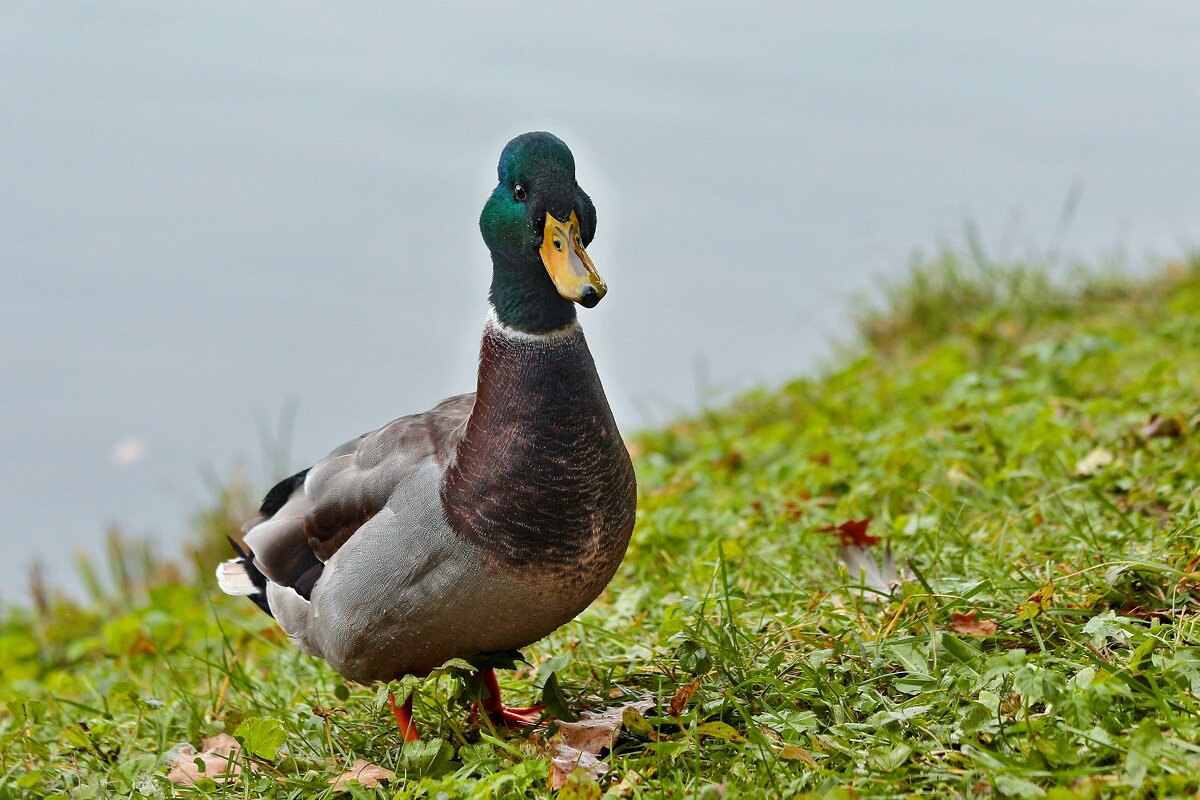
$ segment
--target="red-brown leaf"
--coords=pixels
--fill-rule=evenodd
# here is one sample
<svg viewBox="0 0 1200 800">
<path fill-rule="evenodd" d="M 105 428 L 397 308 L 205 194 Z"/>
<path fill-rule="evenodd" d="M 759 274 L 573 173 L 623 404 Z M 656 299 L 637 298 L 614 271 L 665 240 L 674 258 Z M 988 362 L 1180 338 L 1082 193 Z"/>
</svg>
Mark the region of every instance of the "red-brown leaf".
<svg viewBox="0 0 1200 800">
<path fill-rule="evenodd" d="M 880 539 L 867 533 L 867 528 L 873 518 L 866 518 L 859 520 L 850 520 L 837 525 L 818 528 L 817 532 L 835 533 L 841 545 L 846 546 L 853 545 L 866 548 L 878 543 Z"/>
<path fill-rule="evenodd" d="M 947 626 L 950 630 L 964 635 L 979 636 L 991 636 L 997 633 L 997 623 L 987 619 L 977 619 L 978 609 L 973 609 L 965 614 L 954 612 L 952 620 Z"/>
<path fill-rule="evenodd" d="M 701 677 L 695 677 L 690 681 L 678 690 L 669 703 L 669 711 L 672 716 L 679 717 L 688 704 L 700 685 L 701 681 Z"/>
<path fill-rule="evenodd" d="M 584 712 L 578 722 L 554 721 L 560 730 L 550 743 L 554 750 L 551 757 L 550 776 L 550 788 L 556 790 L 563 786 L 573 771 L 581 770 L 594 777 L 602 776 L 608 769 L 608 764 L 598 758 L 601 751 L 613 747 L 622 728 L 624 713 L 627 708 L 633 708 L 640 714 L 655 706 L 655 702 L 651 697 L 614 706 L 599 712 Z"/>
<path fill-rule="evenodd" d="M 604 749 L 611 749 L 621 730 L 624 710 L 631 707 L 642 713 L 655 706 L 654 699 L 646 699 L 629 702 L 608 708 L 601 712 L 582 712 L 579 722 L 556 721 L 561 739 L 567 745 L 580 751 L 597 755 Z"/>
</svg>

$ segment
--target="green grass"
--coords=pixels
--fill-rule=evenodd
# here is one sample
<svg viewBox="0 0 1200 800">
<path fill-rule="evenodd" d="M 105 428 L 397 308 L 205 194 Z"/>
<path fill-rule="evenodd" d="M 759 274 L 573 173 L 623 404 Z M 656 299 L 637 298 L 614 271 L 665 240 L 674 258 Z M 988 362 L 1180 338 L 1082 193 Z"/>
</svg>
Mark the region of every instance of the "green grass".
<svg viewBox="0 0 1200 800">
<path fill-rule="evenodd" d="M 564 795 L 639 797 L 1196 797 L 1200 787 L 1200 262 L 1176 265 L 1147 282 L 1080 277 L 1057 282 L 1036 267 L 978 269 L 944 253 L 890 292 L 888 307 L 863 316 L 864 347 L 826 375 L 743 397 L 729 406 L 642 436 L 633 443 L 642 495 L 633 549 L 607 593 L 579 619 L 529 650 L 532 667 L 502 676 L 512 696 L 594 710 L 643 693 L 658 699 L 646 726 L 620 740 L 603 780 L 575 779 Z M 348 762 L 361 757 L 399 773 L 385 788 L 351 790 L 354 797 L 548 797 L 544 738 L 469 726 L 461 682 L 449 676 L 423 682 L 416 703 L 425 741 L 403 746 L 376 689 L 347 685 L 322 663 L 296 653 L 249 603 L 216 594 L 207 575 L 219 538 L 245 510 L 247 493 L 234 487 L 199 522 L 202 581 L 185 580 L 138 549 L 113 544 L 114 580 L 97 578 L 90 602 L 69 604 L 42 586 L 34 609 L 6 611 L 0 626 L 0 797 L 321 797 Z M 836 538 L 819 529 L 866 517 L 912 576 L 894 600 L 862 600 L 837 558 Z M 166 781 L 166 757 L 173 747 L 236 731 L 259 771 L 228 783 L 178 787 Z M 665 706 L 696 675 L 700 688 L 678 718 Z M 957 631 L 970 613 L 996 627 L 987 637 Z"/>
</svg>

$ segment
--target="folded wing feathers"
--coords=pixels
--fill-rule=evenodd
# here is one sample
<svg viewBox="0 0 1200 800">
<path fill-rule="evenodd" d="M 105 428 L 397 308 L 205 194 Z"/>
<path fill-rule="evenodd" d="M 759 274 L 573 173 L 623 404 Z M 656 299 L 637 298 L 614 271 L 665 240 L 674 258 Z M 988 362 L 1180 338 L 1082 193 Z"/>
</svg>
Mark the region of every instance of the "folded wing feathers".
<svg viewBox="0 0 1200 800">
<path fill-rule="evenodd" d="M 281 481 L 268 492 L 257 515 L 243 526 L 245 548 L 231 538 L 230 543 L 239 557 L 218 565 L 216 575 L 220 589 L 227 594 L 248 596 L 270 615 L 266 589 L 268 582 L 285 589 L 307 604 L 325 562 L 364 522 L 385 507 L 390 497 L 416 473 L 423 459 L 436 458 L 440 466 L 464 429 L 476 399 L 473 393 L 449 398 L 428 412 L 400 418 L 379 429 L 342 444 L 314 466 Z M 314 530 L 306 529 L 311 516 L 318 520 Z"/>
</svg>

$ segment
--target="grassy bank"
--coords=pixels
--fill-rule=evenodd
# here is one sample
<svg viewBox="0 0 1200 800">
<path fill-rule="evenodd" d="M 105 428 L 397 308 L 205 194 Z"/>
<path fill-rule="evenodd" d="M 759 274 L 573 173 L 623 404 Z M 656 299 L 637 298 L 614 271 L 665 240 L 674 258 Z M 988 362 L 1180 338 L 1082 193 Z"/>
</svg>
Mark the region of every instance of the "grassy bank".
<svg viewBox="0 0 1200 800">
<path fill-rule="evenodd" d="M 638 526 L 629 558 L 606 594 L 581 618 L 528 651 L 531 666 L 501 676 L 516 699 L 545 699 L 560 718 L 648 697 L 654 703 L 624 715 L 625 732 L 592 775 L 572 775 L 561 794 L 573 797 L 974 797 L 1196 797 L 1200 786 L 1200 263 L 1176 265 L 1142 283 L 1084 277 L 1064 287 L 1035 269 L 981 270 L 948 255 L 924 267 L 860 324 L 866 345 L 825 376 L 742 397 L 732 405 L 638 438 L 633 444 L 641 489 Z M 114 545 L 115 580 L 82 607 L 40 592 L 37 609 L 8 611 L 0 626 L 0 796 L 138 797 L 536 797 L 549 795 L 550 758 L 562 733 L 498 733 L 467 724 L 470 685 L 450 675 L 422 682 L 415 706 L 425 740 L 403 746 L 376 689 L 346 685 L 321 663 L 296 653 L 247 601 L 216 595 L 208 577 L 187 581 L 143 554 Z M 838 539 L 856 539 L 878 558 L 890 544 L 904 580 L 891 599 L 854 590 L 861 580 L 838 563 Z M 236 736 L 242 753 L 189 786 L 168 780 L 171 758 L 221 732 Z M 201 522 L 196 557 L 204 571 L 246 500 L 233 490 Z M 396 773 L 374 788 L 330 785 L 357 758 Z"/>
</svg>

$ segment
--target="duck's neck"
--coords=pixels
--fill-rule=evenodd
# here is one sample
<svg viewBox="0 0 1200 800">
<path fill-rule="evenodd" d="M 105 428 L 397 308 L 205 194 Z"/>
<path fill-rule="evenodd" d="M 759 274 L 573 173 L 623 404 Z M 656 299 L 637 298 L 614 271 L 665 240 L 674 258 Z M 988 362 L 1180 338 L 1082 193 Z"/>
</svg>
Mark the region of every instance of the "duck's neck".
<svg viewBox="0 0 1200 800">
<path fill-rule="evenodd" d="M 559 295 L 541 262 L 528 263 L 492 253 L 493 275 L 490 291 L 490 298 L 497 320 L 508 329 L 534 334 L 540 334 L 560 330 L 576 321 L 575 305 Z"/>
<path fill-rule="evenodd" d="M 550 334 L 534 335 L 514 330 L 500 321 L 498 308 L 486 324 L 482 341 L 476 402 L 441 488 L 443 504 L 454 529 L 509 566 L 574 571 L 587 561 L 600 572 L 614 555 L 618 563 L 632 528 L 636 494 L 632 466 L 607 402 L 581 328 L 576 320 Z"/>
</svg>

